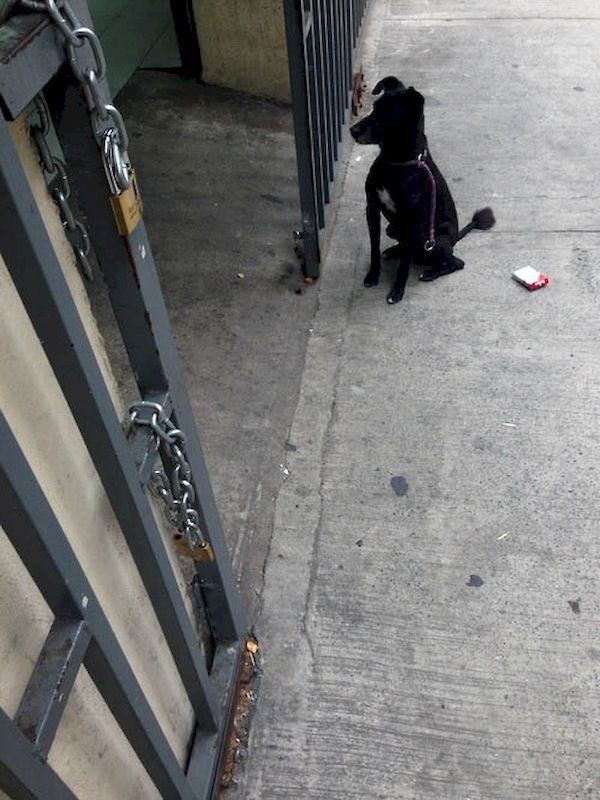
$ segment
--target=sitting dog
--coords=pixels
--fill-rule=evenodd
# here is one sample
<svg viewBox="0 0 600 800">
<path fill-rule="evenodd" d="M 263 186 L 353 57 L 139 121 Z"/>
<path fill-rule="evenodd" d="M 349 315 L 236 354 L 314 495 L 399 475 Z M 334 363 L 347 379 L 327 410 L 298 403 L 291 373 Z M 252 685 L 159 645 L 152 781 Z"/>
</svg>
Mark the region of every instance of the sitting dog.
<svg viewBox="0 0 600 800">
<path fill-rule="evenodd" d="M 411 263 L 422 264 L 429 267 L 420 276 L 420 280 L 429 281 L 463 268 L 465 263 L 453 254 L 453 246 L 472 229 L 490 229 L 496 223 L 491 209 L 486 208 L 476 212 L 468 225 L 459 232 L 456 209 L 448 186 L 431 156 L 424 130 L 424 97 L 411 86 L 407 89 L 396 77 L 390 76 L 379 81 L 373 91 L 374 95 L 384 94 L 374 102 L 373 112 L 350 127 L 351 134 L 357 143 L 380 145 L 380 153 L 370 169 L 366 182 L 366 212 L 371 248 L 370 268 L 364 280 L 365 288 L 378 285 L 381 267 L 380 244 L 380 213 L 388 220 L 387 234 L 399 243 L 385 252 L 383 257 L 400 259 L 393 287 L 387 297 L 387 303 L 398 303 L 403 297 Z"/>
</svg>

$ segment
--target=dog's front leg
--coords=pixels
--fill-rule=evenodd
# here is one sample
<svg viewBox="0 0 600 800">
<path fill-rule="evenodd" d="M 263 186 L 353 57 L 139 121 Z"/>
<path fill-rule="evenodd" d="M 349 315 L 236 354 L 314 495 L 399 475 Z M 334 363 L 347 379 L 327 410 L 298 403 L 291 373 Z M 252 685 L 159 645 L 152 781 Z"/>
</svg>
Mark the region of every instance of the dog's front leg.
<svg viewBox="0 0 600 800">
<path fill-rule="evenodd" d="M 367 206 L 366 211 L 367 221 L 370 239 L 370 268 L 364 280 L 364 286 L 368 288 L 378 285 L 381 267 L 380 244 L 380 238 L 381 234 L 380 225 L 380 205 L 376 193 L 367 193 Z"/>
<path fill-rule="evenodd" d="M 407 281 L 409 275 L 411 260 L 409 256 L 404 252 L 401 257 L 400 264 L 399 264 L 393 286 L 387 297 L 387 302 L 390 304 L 398 303 L 403 298 Z"/>
</svg>

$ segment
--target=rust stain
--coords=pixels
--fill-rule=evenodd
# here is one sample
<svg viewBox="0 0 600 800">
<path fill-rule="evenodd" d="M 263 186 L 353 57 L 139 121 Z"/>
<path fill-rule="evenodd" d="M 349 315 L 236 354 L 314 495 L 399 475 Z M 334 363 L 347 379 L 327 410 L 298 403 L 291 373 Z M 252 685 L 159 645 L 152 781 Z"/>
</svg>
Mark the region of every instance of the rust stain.
<svg viewBox="0 0 600 800">
<path fill-rule="evenodd" d="M 352 112 L 352 116 L 357 116 L 362 108 L 363 106 L 363 94 L 366 88 L 363 70 L 361 65 L 356 73 L 353 74 Z"/>
</svg>

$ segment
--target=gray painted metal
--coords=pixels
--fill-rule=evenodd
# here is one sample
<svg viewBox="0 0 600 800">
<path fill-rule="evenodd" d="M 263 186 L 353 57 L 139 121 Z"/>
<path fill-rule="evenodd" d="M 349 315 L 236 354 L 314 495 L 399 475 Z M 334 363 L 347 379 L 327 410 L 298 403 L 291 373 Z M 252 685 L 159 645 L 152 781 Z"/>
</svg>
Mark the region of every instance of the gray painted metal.
<svg viewBox="0 0 600 800">
<path fill-rule="evenodd" d="M 215 554 L 214 563 L 198 565 L 201 582 L 206 586 L 205 597 L 209 625 L 216 640 L 227 642 L 236 641 L 247 634 L 247 625 L 232 570 L 229 556 L 181 366 L 150 245 L 143 220 L 129 237 L 119 237 L 108 201 L 105 176 L 98 155 L 97 145 L 89 130 L 87 111 L 79 90 L 65 73 L 51 87 L 49 98 L 61 144 L 71 171 L 71 182 L 88 225 L 100 267 L 104 276 L 119 329 L 142 397 L 151 392 L 168 392 L 173 408 L 172 420 L 186 433 L 188 456 L 193 475 L 201 526 Z M 102 88 L 109 91 L 105 81 Z"/>
<path fill-rule="evenodd" d="M 305 83 L 304 34 L 303 15 L 301 5 L 295 0 L 284 0 L 284 10 L 292 97 L 300 198 L 302 217 L 303 242 L 306 274 L 310 277 L 317 277 L 320 257 L 318 234 L 314 171 L 309 124 L 309 101 Z"/>
<path fill-rule="evenodd" d="M 118 723 L 163 797 L 173 800 L 195 800 L 194 795 L 124 655 L 108 621 L 70 545 L 4 417 L 0 411 L 0 490 L 3 502 L 0 506 L 0 523 L 19 556 L 56 616 L 68 615 L 85 621 L 92 638 L 87 649 L 83 663 Z"/>
<path fill-rule="evenodd" d="M 57 72 L 64 60 L 64 50 L 60 35 L 50 22 L 46 14 L 21 14 L 13 17 L 0 26 L 0 105 L 8 119 L 15 119 L 44 87 L 51 76 Z"/>
<path fill-rule="evenodd" d="M 33 751 L 43 758 L 47 757 L 66 706 L 67 700 L 87 651 L 91 636 L 88 626 L 81 620 L 57 616 L 52 626 L 42 649 L 15 717 L 15 723 L 26 737 L 34 746 Z"/>
<path fill-rule="evenodd" d="M 45 228 L 5 123 L 0 119 L 0 215 L 4 223 L 0 231 L 0 250 L 84 438 L 129 546 L 201 726 L 209 732 L 219 727 L 218 704 L 174 575 L 147 498 L 142 490 L 137 471 L 105 383 Z"/>
<path fill-rule="evenodd" d="M 247 625 L 241 605 L 192 410 L 178 353 L 174 341 L 150 245 L 143 223 L 128 237 L 119 237 L 107 199 L 106 182 L 95 141 L 88 132 L 87 111 L 79 90 L 65 69 L 52 88 L 49 97 L 61 143 L 72 172 L 72 182 L 81 207 L 86 216 L 98 259 L 108 287 L 115 315 L 142 398 L 150 392 L 168 392 L 173 408 L 173 419 L 186 432 L 188 456 L 192 468 L 202 527 L 215 555 L 215 561 L 210 569 L 203 568 L 200 577 L 210 589 L 205 596 L 209 627 L 218 641 L 235 641 L 247 633 Z M 73 0 L 73 5 L 83 24 L 92 24 L 85 0 Z M 108 98 L 110 90 L 105 79 L 100 85 Z M 99 124 L 98 131 L 102 129 L 108 122 Z"/>
<path fill-rule="evenodd" d="M 32 752 L 30 743 L 1 708 L 0 710 L 0 789 L 11 797 L 21 800 L 78 800 L 75 796 L 50 767 Z"/>
<path fill-rule="evenodd" d="M 368 0 L 291 0 L 285 0 L 284 4 L 296 141 L 300 197 L 304 232 L 305 272 L 309 277 L 318 278 L 320 257 L 319 232 L 326 224 L 328 204 L 331 198 L 331 185 L 335 179 L 335 166 L 351 100 L 354 49 Z M 304 21 L 309 17 L 312 24 L 308 27 Z"/>
<path fill-rule="evenodd" d="M 228 732 L 225 728 L 221 734 L 210 737 L 198 730 L 192 742 L 187 772 L 188 781 L 199 797 L 214 798 L 219 796 L 221 767 L 225 749 L 219 739 L 220 736 L 226 736 Z M 224 719 L 230 719 L 233 713 L 238 688 L 243 644 L 237 643 L 229 646 L 222 645 L 217 647 L 211 672 L 211 676 L 222 700 L 222 711 Z"/>
<path fill-rule="evenodd" d="M 190 622 L 143 489 L 156 462 L 157 446 L 148 428 L 133 428 L 125 437 L 47 235 L 36 208 L 4 122 L 0 119 L 0 212 L 7 223 L 0 232 L 0 249 L 81 431 L 141 575 L 195 711 L 197 723 L 186 781 L 152 714 L 100 609 L 93 609 L 89 587 L 72 596 L 64 587 L 87 581 L 72 553 L 44 572 L 37 558 L 47 542 L 40 526 L 52 514 L 43 497 L 28 495 L 12 505 L 17 529 L 29 527 L 29 535 L 21 536 L 19 553 L 58 617 L 45 650 L 59 650 L 67 637 L 62 617 L 90 628 L 84 662 L 130 742 L 164 798 L 211 798 L 218 788 L 218 772 L 238 679 L 241 645 L 247 629 L 175 344 L 143 221 L 129 238 L 118 236 L 108 200 L 108 187 L 80 87 L 65 67 L 47 91 L 80 208 L 86 216 L 117 319 L 142 399 L 159 402 L 187 436 L 186 451 L 193 473 L 201 525 L 215 555 L 215 562 L 197 565 L 196 584 L 215 648 L 210 673 Z M 66 696 L 75 678 L 81 654 L 73 652 L 70 659 L 54 659 L 56 670 L 50 669 L 44 652 L 21 704 L 19 720 L 45 753 L 61 719 L 56 700 L 57 673 L 61 673 Z M 45 55 L 37 40 L 19 42 L 22 58 L 41 62 L 40 75 L 46 69 Z M 70 0 L 82 25 L 92 25 L 85 0 Z M 63 43 L 57 39 L 52 47 L 59 64 L 64 61 Z M 30 502 L 37 514 L 42 509 L 42 517 L 28 518 Z M 103 81 L 102 92 L 109 99 L 108 85 Z M 46 83 L 41 78 L 35 83 L 36 91 Z M 88 619 L 95 612 L 96 628 Z"/>
<path fill-rule="evenodd" d="M 158 445 L 156 437 L 149 427 L 137 426 L 131 426 L 127 436 L 131 448 L 131 452 L 137 467 L 140 482 L 144 487 L 149 479 L 152 471 L 156 466 L 158 455 Z M 168 416 L 172 413 L 172 406 L 169 394 L 165 392 L 149 392 L 144 397 L 145 401 L 156 403 L 162 407 Z"/>
</svg>

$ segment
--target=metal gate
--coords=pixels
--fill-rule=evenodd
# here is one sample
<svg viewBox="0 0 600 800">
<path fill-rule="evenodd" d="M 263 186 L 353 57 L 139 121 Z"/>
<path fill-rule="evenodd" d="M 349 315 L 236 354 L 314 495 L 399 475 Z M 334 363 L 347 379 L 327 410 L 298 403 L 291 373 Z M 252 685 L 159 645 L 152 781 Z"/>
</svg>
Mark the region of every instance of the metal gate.
<svg viewBox="0 0 600 800">
<path fill-rule="evenodd" d="M 302 235 L 305 263 L 305 274 L 310 278 L 318 278 L 320 258 L 320 235 L 325 225 L 327 208 L 330 201 L 343 132 L 353 93 L 353 66 L 355 49 L 368 0 L 284 0 L 288 52 L 296 143 L 302 222 Z"/>
<path fill-rule="evenodd" d="M 79 668 L 83 665 L 162 797 L 177 800 L 213 798 L 231 705 L 235 696 L 246 626 L 188 395 L 141 213 L 141 203 L 127 154 L 127 130 L 109 95 L 104 60 L 85 0 L 11 3 L 0 46 L 0 251 L 84 440 L 138 570 L 195 714 L 196 728 L 187 765 L 176 758 L 71 545 L 3 413 L 0 418 L 0 523 L 55 617 L 14 719 L 0 709 L 0 788 L 16 799 L 63 800 L 76 797 L 46 761 Z M 131 418 L 120 421 L 9 132 L 7 120 L 15 120 L 35 98 L 39 117 L 33 131 L 41 163 L 82 272 L 89 277 L 92 241 L 140 395 L 132 399 Z M 161 499 L 173 528 L 175 544 L 189 556 L 206 645 L 202 648 L 187 611 L 148 498 L 150 488 Z M 47 140 L 54 126 L 65 161 L 54 156 Z"/>
</svg>

